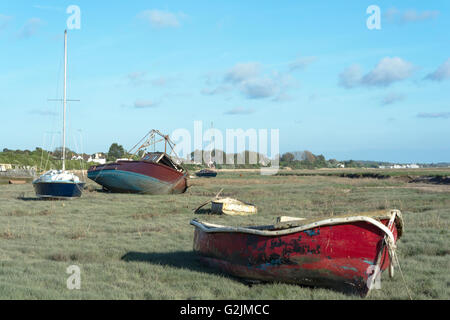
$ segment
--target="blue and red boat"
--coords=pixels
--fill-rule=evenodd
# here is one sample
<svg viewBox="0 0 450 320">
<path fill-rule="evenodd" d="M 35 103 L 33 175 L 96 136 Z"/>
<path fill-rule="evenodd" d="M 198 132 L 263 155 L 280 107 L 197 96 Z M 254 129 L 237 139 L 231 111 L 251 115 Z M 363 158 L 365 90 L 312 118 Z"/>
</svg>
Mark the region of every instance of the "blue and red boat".
<svg viewBox="0 0 450 320">
<path fill-rule="evenodd" d="M 88 178 L 101 185 L 106 190 L 113 192 L 133 193 L 154 194 L 172 194 L 185 192 L 187 188 L 187 172 L 175 164 L 165 153 L 160 152 L 158 153 L 149 153 L 143 159 L 138 161 L 132 160 L 120 160 L 116 162 L 91 167 L 88 171 Z"/>
<path fill-rule="evenodd" d="M 146 154 L 139 160 L 119 160 L 115 162 L 90 167 L 88 171 L 88 178 L 94 181 L 102 186 L 104 190 L 113 192 L 130 193 L 155 194 L 175 194 L 184 193 L 187 188 L 187 181 L 188 173 L 182 166 L 178 164 L 165 152 L 151 152 Z M 157 133 L 165 139 L 165 151 L 168 143 L 172 146 L 168 136 L 160 134 L 159 131 L 153 130 L 147 136 L 147 140 L 137 149 L 136 153 L 150 145 L 152 140 Z"/>
</svg>

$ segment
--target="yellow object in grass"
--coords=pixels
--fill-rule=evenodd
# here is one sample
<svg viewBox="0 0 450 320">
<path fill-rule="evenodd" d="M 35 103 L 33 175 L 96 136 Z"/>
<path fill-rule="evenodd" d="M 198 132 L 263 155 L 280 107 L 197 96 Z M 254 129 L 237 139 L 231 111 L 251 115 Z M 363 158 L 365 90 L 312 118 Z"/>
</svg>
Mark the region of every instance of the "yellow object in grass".
<svg viewBox="0 0 450 320">
<path fill-rule="evenodd" d="M 220 198 L 212 200 L 211 211 L 215 213 L 230 215 L 251 215 L 257 213 L 257 208 L 255 205 L 243 202 L 239 200 L 231 198 Z"/>
</svg>

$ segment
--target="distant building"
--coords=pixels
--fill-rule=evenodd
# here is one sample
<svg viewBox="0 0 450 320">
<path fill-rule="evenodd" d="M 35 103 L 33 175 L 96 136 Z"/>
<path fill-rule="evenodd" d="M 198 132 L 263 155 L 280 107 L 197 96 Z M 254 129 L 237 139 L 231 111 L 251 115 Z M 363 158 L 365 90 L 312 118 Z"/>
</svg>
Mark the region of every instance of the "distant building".
<svg viewBox="0 0 450 320">
<path fill-rule="evenodd" d="M 270 159 L 264 157 L 259 159 L 259 164 L 260 162 L 261 166 L 268 166 L 270 163 L 271 162 Z"/>
<path fill-rule="evenodd" d="M 8 170 L 11 170 L 13 168 L 11 164 L 0 164 L 0 172 L 4 172 Z"/>
<path fill-rule="evenodd" d="M 100 164 L 105 164 L 106 162 L 106 158 L 103 153 L 95 153 L 89 157 L 87 161 L 90 162 L 92 162 Z"/>
<path fill-rule="evenodd" d="M 393 165 L 385 166 L 383 165 L 378 167 L 381 169 L 415 169 L 420 168 L 420 166 L 416 164 L 395 164 Z"/>
</svg>

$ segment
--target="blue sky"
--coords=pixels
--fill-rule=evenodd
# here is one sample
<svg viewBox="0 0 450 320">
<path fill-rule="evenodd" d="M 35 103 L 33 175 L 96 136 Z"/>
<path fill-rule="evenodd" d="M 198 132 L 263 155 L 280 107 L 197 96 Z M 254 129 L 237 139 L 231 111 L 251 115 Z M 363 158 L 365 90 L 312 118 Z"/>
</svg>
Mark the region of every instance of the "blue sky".
<svg viewBox="0 0 450 320">
<path fill-rule="evenodd" d="M 404 162 L 433 162 L 450 161 L 450 3 L 446 1 L 314 1 L 214 1 L 24 1 L 0 3 L 0 108 L 3 120 L 0 127 L 0 148 L 16 149 L 53 148 L 59 144 L 61 127 L 61 104 L 46 100 L 62 97 L 63 34 L 69 14 L 65 10 L 70 5 L 78 5 L 81 11 L 81 28 L 69 30 L 68 98 L 82 100 L 69 103 L 68 146 L 72 149 L 89 153 L 107 150 L 112 142 L 118 142 L 128 149 L 153 127 L 169 134 L 179 127 L 192 131 L 194 120 L 202 120 L 206 129 L 212 124 L 224 132 L 228 128 L 280 129 L 280 152 L 306 150 L 340 160 L 353 159 Z M 370 4 L 381 8 L 381 30 L 369 30 L 365 24 L 369 16 L 365 11 Z"/>
</svg>

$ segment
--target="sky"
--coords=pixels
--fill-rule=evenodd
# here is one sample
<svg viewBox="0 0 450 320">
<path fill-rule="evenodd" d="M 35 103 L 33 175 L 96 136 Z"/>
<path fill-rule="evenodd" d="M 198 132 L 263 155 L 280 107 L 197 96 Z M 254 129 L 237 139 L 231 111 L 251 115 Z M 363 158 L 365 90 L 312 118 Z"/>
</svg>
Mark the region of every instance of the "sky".
<svg viewBox="0 0 450 320">
<path fill-rule="evenodd" d="M 0 148 L 33 150 L 37 146 L 52 150 L 61 144 L 62 104 L 48 99 L 61 99 L 63 83 L 63 35 L 68 26 L 68 99 L 81 100 L 68 103 L 67 140 L 69 149 L 89 153 L 107 151 L 111 143 L 116 142 L 129 149 L 153 128 L 169 134 L 181 128 L 193 133 L 194 121 L 202 121 L 204 130 L 212 126 L 225 134 L 226 129 L 279 129 L 279 152 L 305 150 L 340 160 L 370 160 L 409 163 L 450 162 L 450 1 L 282 1 L 107 1 L 39 1 L 19 0 L 0 2 Z M 375 11 L 366 11 L 372 4 L 380 9 L 378 28 L 372 28 Z M 72 4 L 80 9 L 79 27 L 73 17 L 74 11 L 66 11 Z"/>
</svg>

